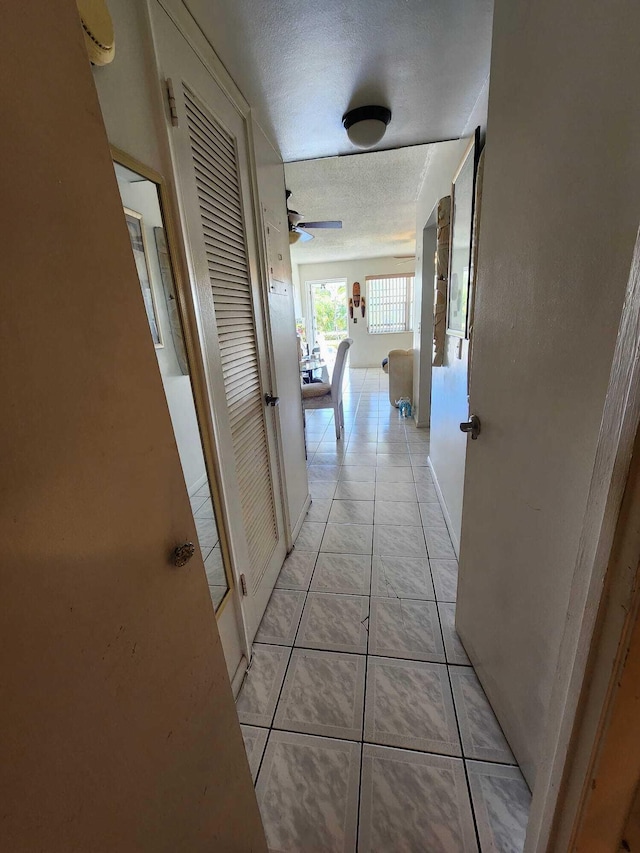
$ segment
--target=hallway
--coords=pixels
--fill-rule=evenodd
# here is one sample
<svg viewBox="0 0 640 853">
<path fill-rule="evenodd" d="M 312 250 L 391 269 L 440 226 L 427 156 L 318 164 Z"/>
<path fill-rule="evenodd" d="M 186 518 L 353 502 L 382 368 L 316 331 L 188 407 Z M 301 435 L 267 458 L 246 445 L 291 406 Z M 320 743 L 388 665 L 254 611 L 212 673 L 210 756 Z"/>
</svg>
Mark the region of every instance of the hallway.
<svg viewBox="0 0 640 853">
<path fill-rule="evenodd" d="M 427 463 L 429 434 L 400 419 L 388 401 L 388 377 L 379 369 L 347 370 L 344 399 L 346 436 L 336 445 L 330 409 L 306 413 L 309 479 L 313 502 L 291 555 L 287 557 L 256 638 L 253 662 L 236 704 L 270 849 L 281 851 L 418 851 L 521 851 L 531 796 L 454 630 L 457 564 Z"/>
</svg>

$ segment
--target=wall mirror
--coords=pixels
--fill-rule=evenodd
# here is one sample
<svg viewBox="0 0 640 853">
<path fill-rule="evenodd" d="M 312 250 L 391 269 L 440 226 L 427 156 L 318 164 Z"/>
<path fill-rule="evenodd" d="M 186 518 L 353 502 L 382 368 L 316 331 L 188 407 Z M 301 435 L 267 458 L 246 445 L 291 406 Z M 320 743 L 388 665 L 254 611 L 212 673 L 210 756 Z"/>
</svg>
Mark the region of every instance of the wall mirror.
<svg viewBox="0 0 640 853">
<path fill-rule="evenodd" d="M 194 519 L 214 610 L 219 611 L 231 587 L 231 579 L 224 544 L 220 539 L 221 522 L 219 492 L 210 473 L 212 469 L 211 454 L 206 453 L 206 434 L 199 416 L 205 401 L 198 401 L 192 380 L 193 355 L 189 355 L 188 334 L 181 314 L 179 292 L 182 283 L 171 257 L 171 242 L 173 231 L 163 199 L 162 179 L 121 152 L 112 150 L 116 176 L 148 321 L 150 336 L 155 349 Z"/>
</svg>

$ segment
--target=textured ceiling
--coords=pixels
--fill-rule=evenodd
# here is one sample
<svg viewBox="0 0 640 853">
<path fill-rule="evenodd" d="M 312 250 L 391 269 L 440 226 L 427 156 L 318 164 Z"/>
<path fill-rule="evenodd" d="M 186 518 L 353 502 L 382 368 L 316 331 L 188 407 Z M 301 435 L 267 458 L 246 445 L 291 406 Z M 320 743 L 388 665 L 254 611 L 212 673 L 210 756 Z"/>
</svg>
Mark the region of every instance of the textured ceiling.
<svg viewBox="0 0 640 853">
<path fill-rule="evenodd" d="M 342 219 L 343 230 L 313 230 L 314 240 L 305 243 L 299 242 L 291 246 L 292 261 L 297 264 L 361 258 L 412 254 L 415 249 L 416 201 L 433 150 L 437 144 L 363 154 L 357 157 L 338 157 L 285 164 L 286 185 L 293 193 L 288 205 L 304 215 L 304 220 Z"/>
<path fill-rule="evenodd" d="M 346 109 L 377 102 L 392 109 L 393 118 L 379 148 L 392 148 L 460 137 L 489 74 L 493 0 L 324 0 L 315 3 L 295 0 L 184 0 L 186 4 L 267 131 L 277 143 L 285 162 L 354 152 L 340 121 Z"/>
</svg>

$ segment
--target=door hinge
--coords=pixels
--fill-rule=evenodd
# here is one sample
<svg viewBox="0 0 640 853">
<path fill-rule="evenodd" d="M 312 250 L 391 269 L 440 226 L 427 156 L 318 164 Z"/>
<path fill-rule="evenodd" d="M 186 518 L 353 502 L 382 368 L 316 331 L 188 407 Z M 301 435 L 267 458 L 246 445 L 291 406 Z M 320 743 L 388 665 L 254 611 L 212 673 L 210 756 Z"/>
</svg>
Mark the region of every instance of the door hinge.
<svg viewBox="0 0 640 853">
<path fill-rule="evenodd" d="M 240 575 L 240 582 L 242 593 L 244 596 L 248 596 L 248 592 L 246 578 L 244 573 L 243 573 L 241 574 Z"/>
<path fill-rule="evenodd" d="M 173 85 L 171 78 L 167 78 L 165 80 L 171 123 L 175 127 L 179 126 L 178 116 Z"/>
</svg>

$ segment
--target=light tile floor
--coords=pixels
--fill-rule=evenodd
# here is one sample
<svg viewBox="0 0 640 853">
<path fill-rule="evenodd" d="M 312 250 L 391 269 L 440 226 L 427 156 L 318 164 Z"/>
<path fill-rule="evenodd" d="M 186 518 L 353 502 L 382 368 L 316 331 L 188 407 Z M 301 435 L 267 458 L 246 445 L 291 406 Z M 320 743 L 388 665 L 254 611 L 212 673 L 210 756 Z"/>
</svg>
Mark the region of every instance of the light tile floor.
<svg viewBox="0 0 640 853">
<path fill-rule="evenodd" d="M 285 562 L 256 638 L 252 665 L 236 703 L 270 850 L 294 853 L 364 851 L 416 853 L 521 852 L 531 796 L 454 628 L 457 578 L 457 563 L 427 463 L 430 434 L 401 419 L 388 402 L 388 379 L 380 369 L 349 370 L 345 379 L 345 436 L 336 443 L 331 410 L 306 412 L 309 479 L 313 502 L 294 549 Z"/>
<path fill-rule="evenodd" d="M 194 517 L 198 541 L 204 562 L 211 599 L 215 610 L 218 607 L 227 590 L 227 585 L 217 529 L 211 497 L 209 482 L 204 482 L 189 499 Z"/>
</svg>

